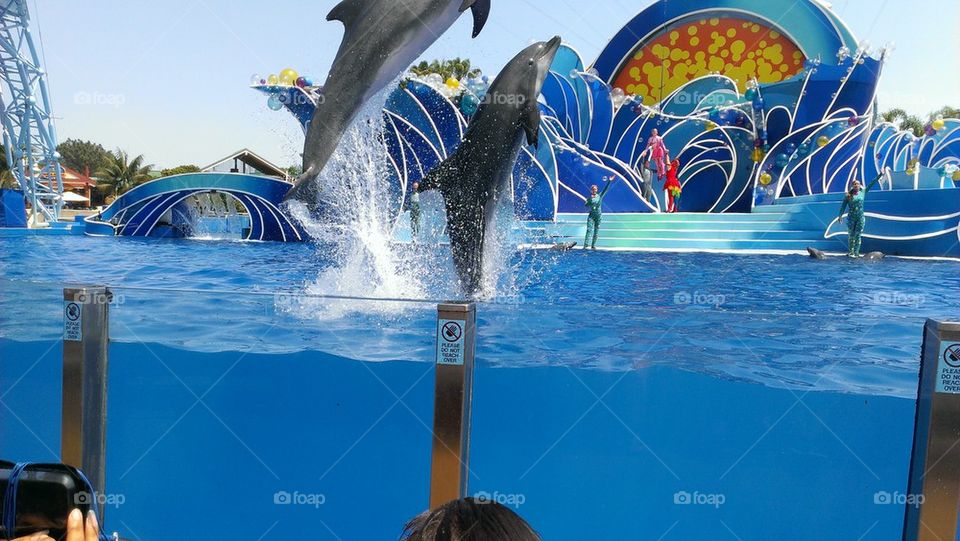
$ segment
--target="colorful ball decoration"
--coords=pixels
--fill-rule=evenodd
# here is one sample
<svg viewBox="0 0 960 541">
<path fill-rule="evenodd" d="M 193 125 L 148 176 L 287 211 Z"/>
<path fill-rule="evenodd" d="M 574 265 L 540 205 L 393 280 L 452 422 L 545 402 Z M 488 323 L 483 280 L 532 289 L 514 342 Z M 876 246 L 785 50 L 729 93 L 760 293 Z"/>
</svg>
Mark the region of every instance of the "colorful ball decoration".
<svg viewBox="0 0 960 541">
<path fill-rule="evenodd" d="M 850 127 L 854 127 L 858 125 L 860 121 L 859 117 L 855 116 L 851 116 L 848 120 L 848 124 Z"/>
<path fill-rule="evenodd" d="M 253 74 L 251 77 L 251 86 L 255 86 L 263 84 L 264 79 L 258 74 Z"/>
<path fill-rule="evenodd" d="M 710 120 L 709 120 L 705 122 L 705 127 L 706 131 L 710 131 L 715 129 L 719 126 L 714 122 Z"/>
<path fill-rule="evenodd" d="M 467 93 L 463 95 L 460 103 L 461 109 L 465 115 L 470 116 L 474 115 L 478 111 L 480 103 L 480 99 L 475 95 L 471 93 Z"/>
<path fill-rule="evenodd" d="M 811 149 L 811 145 L 809 141 L 805 141 L 797 148 L 799 156 L 806 156 L 810 153 Z"/>
<path fill-rule="evenodd" d="M 926 136 L 931 137 L 935 135 L 936 135 L 937 131 L 933 128 L 932 124 L 928 124 L 924 126 L 924 132 Z"/>
<path fill-rule="evenodd" d="M 830 142 L 830 140 L 827 136 L 823 135 L 817 139 L 817 143 L 818 147 L 823 148 L 827 146 Z"/>
<path fill-rule="evenodd" d="M 758 112 L 764 109 L 765 104 L 764 100 L 760 97 L 759 97 L 753 101 L 753 109 Z"/>
<path fill-rule="evenodd" d="M 939 117 L 931 123 L 931 127 L 936 131 L 943 130 L 946 124 L 942 116 L 938 116 Z"/>
<path fill-rule="evenodd" d="M 267 83 L 272 86 L 276 86 L 280 83 L 280 79 L 278 75 L 272 74 L 270 75 L 269 75 L 267 79 Z"/>
<path fill-rule="evenodd" d="M 777 156 L 776 161 L 776 165 L 781 168 L 786 167 L 789 163 L 789 157 L 786 153 L 782 153 Z"/>
<path fill-rule="evenodd" d="M 267 103 L 269 108 L 274 111 L 278 111 L 283 108 L 283 104 L 279 95 L 277 94 L 272 94 L 268 99 Z"/>
<path fill-rule="evenodd" d="M 279 77 L 281 84 L 288 86 L 293 86 L 299 77 L 299 75 L 296 71 L 291 68 L 287 68 L 282 70 Z"/>
<path fill-rule="evenodd" d="M 460 89 L 461 85 L 460 81 L 452 77 L 449 77 L 445 82 L 446 86 L 452 89 L 456 90 Z"/>
<path fill-rule="evenodd" d="M 294 85 L 300 88 L 306 88 L 308 85 L 309 87 L 308 82 L 306 78 L 301 76 L 297 78 Z"/>
<path fill-rule="evenodd" d="M 755 88 L 751 88 L 746 91 L 746 92 L 744 96 L 746 100 L 753 102 L 757 96 L 757 92 Z"/>
<path fill-rule="evenodd" d="M 770 185 L 772 182 L 772 177 L 769 173 L 765 172 L 761 174 L 759 179 L 761 184 L 761 185 L 766 186 Z"/>
<path fill-rule="evenodd" d="M 751 154 L 751 158 L 755 163 L 759 163 L 763 160 L 764 154 L 762 148 L 755 148 Z"/>
<path fill-rule="evenodd" d="M 960 169 L 953 171 L 952 178 L 952 180 L 956 182 L 960 182 Z"/>
</svg>

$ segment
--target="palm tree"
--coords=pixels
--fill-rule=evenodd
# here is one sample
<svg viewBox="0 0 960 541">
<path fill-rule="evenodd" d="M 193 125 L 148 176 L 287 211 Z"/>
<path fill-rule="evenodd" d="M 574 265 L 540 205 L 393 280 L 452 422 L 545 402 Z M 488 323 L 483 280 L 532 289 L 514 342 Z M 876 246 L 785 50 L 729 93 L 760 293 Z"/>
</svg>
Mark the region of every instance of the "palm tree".
<svg viewBox="0 0 960 541">
<path fill-rule="evenodd" d="M 482 70 L 473 68 L 470 59 L 455 58 L 455 59 L 442 61 L 436 60 L 429 62 L 424 61 L 417 65 L 411 67 L 411 71 L 417 75 L 422 77 L 434 73 L 439 73 L 444 79 L 453 78 L 459 80 L 465 77 L 479 77 L 482 73 Z"/>
<path fill-rule="evenodd" d="M 142 154 L 130 161 L 126 152 L 119 149 L 108 154 L 107 163 L 97 172 L 98 180 L 97 188 L 108 197 L 116 197 L 151 179 L 150 172 L 152 165 L 143 165 L 144 159 Z"/>
</svg>

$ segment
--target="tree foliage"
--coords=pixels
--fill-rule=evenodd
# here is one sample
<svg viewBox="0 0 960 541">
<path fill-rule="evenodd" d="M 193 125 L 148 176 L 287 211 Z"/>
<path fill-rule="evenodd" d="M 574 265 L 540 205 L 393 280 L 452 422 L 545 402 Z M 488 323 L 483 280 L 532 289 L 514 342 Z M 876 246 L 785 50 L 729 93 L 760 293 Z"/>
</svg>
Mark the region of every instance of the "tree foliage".
<svg viewBox="0 0 960 541">
<path fill-rule="evenodd" d="M 116 197 L 149 180 L 150 176 L 151 165 L 144 165 L 144 158 L 141 154 L 131 160 L 126 152 L 119 149 L 108 154 L 107 163 L 97 172 L 98 180 L 98 189 L 107 196 Z"/>
<path fill-rule="evenodd" d="M 161 170 L 160 178 L 179 175 L 184 174 L 197 173 L 201 171 L 199 167 L 195 165 L 182 165 L 177 167 L 166 169 Z"/>
<path fill-rule="evenodd" d="M 74 139 L 69 139 L 58 145 L 57 150 L 61 156 L 61 164 L 65 166 L 87 175 L 95 174 L 108 163 L 111 153 L 106 150 L 100 145 L 89 141 L 85 141 Z"/>
<path fill-rule="evenodd" d="M 14 175 L 7 162 L 5 148 L 0 145 L 0 189 L 19 189 L 19 184 Z"/>
<path fill-rule="evenodd" d="M 927 123 L 935 120 L 939 117 L 946 119 L 960 119 L 960 109 L 948 106 L 945 106 L 929 114 L 925 122 L 920 116 L 910 114 L 901 108 L 896 108 L 888 110 L 881 115 L 884 121 L 897 125 L 902 130 L 912 132 L 915 136 L 920 137 L 924 135 L 924 128 Z"/>
<path fill-rule="evenodd" d="M 482 75 L 482 70 L 472 67 L 472 62 L 468 59 L 463 59 L 459 58 L 448 60 L 434 60 L 430 62 L 424 61 L 412 67 L 411 71 L 421 77 L 434 73 L 438 73 L 446 80 L 450 78 L 460 80 L 466 77 L 478 77 Z"/>
</svg>

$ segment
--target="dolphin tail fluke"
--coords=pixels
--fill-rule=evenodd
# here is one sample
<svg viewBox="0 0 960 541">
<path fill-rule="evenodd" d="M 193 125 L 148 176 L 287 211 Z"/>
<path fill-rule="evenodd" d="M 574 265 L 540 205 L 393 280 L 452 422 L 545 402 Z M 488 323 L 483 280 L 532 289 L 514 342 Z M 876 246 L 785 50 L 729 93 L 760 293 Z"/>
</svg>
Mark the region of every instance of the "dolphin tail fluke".
<svg viewBox="0 0 960 541">
<path fill-rule="evenodd" d="M 491 0 L 465 0 L 461 6 L 460 11 L 462 13 L 468 9 L 472 10 L 474 21 L 473 39 L 478 37 L 484 27 L 489 16 L 491 5 Z"/>
<path fill-rule="evenodd" d="M 293 186 L 284 197 L 284 202 L 295 200 L 302 202 L 306 204 L 311 204 L 316 202 L 317 191 L 314 180 L 316 176 L 311 169 L 299 176 Z"/>
</svg>

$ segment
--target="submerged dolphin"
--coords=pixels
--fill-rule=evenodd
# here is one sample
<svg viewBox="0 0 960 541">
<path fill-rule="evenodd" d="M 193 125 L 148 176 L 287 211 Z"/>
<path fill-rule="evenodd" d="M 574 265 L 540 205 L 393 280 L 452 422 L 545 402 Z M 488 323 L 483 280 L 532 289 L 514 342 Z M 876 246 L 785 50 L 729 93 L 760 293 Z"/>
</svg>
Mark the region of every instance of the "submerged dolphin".
<svg viewBox="0 0 960 541">
<path fill-rule="evenodd" d="M 322 92 L 322 97 L 307 132 L 303 156 L 303 173 L 285 198 L 311 203 L 315 199 L 310 182 L 320 174 L 364 104 L 393 81 L 419 57 L 468 9 L 473 9 L 474 24 L 473 37 L 479 35 L 489 15 L 490 0 L 343 0 L 328 14 L 327 21 L 339 20 L 344 24 L 345 32 L 341 45 Z"/>
<path fill-rule="evenodd" d="M 807 250 L 812 259 L 821 260 L 825 260 L 827 257 L 824 252 L 809 246 Z M 881 252 L 871 252 L 861 257 L 867 261 L 879 261 L 885 259 L 886 255 Z"/>
<path fill-rule="evenodd" d="M 512 173 L 523 145 L 539 145 L 540 114 L 537 100 L 561 42 L 559 35 L 550 41 L 531 45 L 511 60 L 494 81 L 469 126 L 464 140 L 452 155 L 429 174 L 420 184 L 419 191 L 438 189 L 444 196 L 452 255 L 464 292 L 474 297 L 481 289 L 486 228 L 503 196 L 512 197 L 508 190 Z"/>
</svg>

